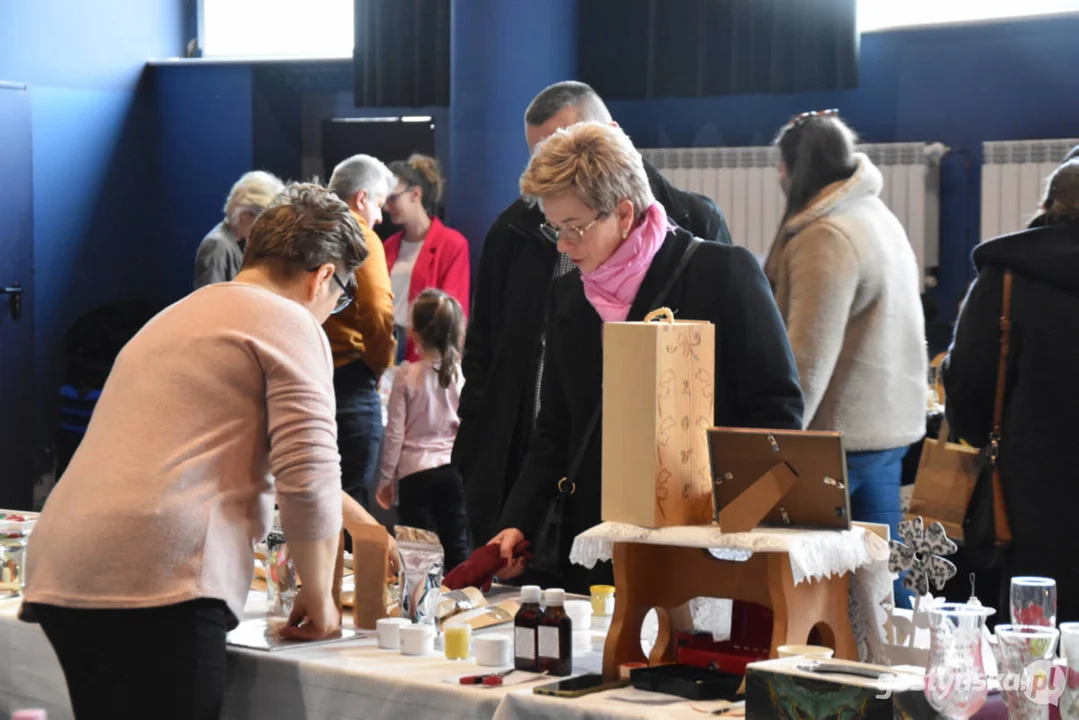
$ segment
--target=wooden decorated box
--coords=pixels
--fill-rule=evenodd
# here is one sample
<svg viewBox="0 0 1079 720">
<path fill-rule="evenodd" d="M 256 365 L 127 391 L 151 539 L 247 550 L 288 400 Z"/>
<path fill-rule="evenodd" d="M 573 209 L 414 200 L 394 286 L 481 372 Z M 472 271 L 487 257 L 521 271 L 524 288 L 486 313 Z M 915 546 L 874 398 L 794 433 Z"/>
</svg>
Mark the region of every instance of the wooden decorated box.
<svg viewBox="0 0 1079 720">
<path fill-rule="evenodd" d="M 602 520 L 652 528 L 712 523 L 711 473 L 706 432 L 714 423 L 714 361 L 715 327 L 708 322 L 676 321 L 611 323 L 604 324 L 602 443 Z"/>
<path fill-rule="evenodd" d="M 749 664 L 746 675 L 746 716 L 748 720 L 853 720 L 857 719 L 880 720 L 906 719 L 929 720 L 939 717 L 924 696 L 924 674 L 905 672 L 886 667 L 831 659 L 826 663 L 880 672 L 886 674 L 879 680 L 849 675 L 800 671 L 799 666 L 809 662 L 806 658 L 792 657 Z"/>
</svg>

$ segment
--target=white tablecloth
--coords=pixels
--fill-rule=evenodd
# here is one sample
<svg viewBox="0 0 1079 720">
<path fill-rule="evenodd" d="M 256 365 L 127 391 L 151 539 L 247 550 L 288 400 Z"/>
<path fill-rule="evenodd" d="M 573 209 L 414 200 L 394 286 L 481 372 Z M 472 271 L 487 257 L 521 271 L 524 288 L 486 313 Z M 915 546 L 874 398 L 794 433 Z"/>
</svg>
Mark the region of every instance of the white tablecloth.
<svg viewBox="0 0 1079 720">
<path fill-rule="evenodd" d="M 329 720 L 399 718 L 410 720 L 472 718 L 572 720 L 576 718 L 701 718 L 701 714 L 692 707 L 719 707 L 717 703 L 699 704 L 647 694 L 653 704 L 630 703 L 613 699 L 628 692 L 622 689 L 575 700 L 538 697 L 531 689 L 554 678 L 508 688 L 483 690 L 445 683 L 446 678 L 486 671 L 469 662 L 451 663 L 438 656 L 411 658 L 377 648 L 372 638 L 270 653 L 230 648 L 223 720 Z M 45 708 L 50 720 L 72 720 L 72 714 L 63 675 L 50 645 L 38 626 L 17 621 L 18 601 L 0 601 L 0 718 L 22 708 Z M 601 672 L 602 652 L 594 651 L 574 661 L 577 672 Z M 248 605 L 248 617 L 258 614 L 264 606 L 260 597 L 253 593 Z M 602 634 L 595 635 L 597 645 L 602 642 Z M 506 627 L 491 632 L 506 632 Z"/>
<path fill-rule="evenodd" d="M 651 529 L 621 523 L 605 522 L 592 528 L 575 538 L 570 556 L 571 561 L 590 568 L 598 562 L 612 559 L 614 543 L 624 542 L 720 550 L 715 554 L 723 559 L 744 560 L 755 552 L 783 552 L 789 554 L 794 584 L 855 571 L 859 568 L 879 564 L 886 574 L 889 548 L 885 541 L 857 525 L 848 531 L 814 531 L 779 529 L 760 529 L 742 533 L 722 533 L 717 525 L 674 527 Z"/>
</svg>

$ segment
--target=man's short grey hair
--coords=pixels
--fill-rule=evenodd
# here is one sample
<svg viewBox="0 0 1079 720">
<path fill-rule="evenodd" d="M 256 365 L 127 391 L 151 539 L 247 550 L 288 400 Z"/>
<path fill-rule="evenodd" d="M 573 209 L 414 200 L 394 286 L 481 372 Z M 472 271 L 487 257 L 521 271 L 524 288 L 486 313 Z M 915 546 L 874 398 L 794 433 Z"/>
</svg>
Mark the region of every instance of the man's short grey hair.
<svg viewBox="0 0 1079 720">
<path fill-rule="evenodd" d="M 535 127 L 543 125 L 565 108 L 574 107 L 580 111 L 580 121 L 607 123 L 612 122 L 612 116 L 601 98 L 588 84 L 575 81 L 563 81 L 547 87 L 533 99 L 525 113 L 525 121 L 527 125 Z"/>
<path fill-rule="evenodd" d="M 275 197 L 284 190 L 284 185 L 280 179 L 269 173 L 262 171 L 252 171 L 245 174 L 235 183 L 230 192 L 224 208 L 227 222 L 234 224 L 238 223 L 243 213 L 249 213 L 256 217 L 271 204 Z"/>
<path fill-rule="evenodd" d="M 360 190 L 366 190 L 370 196 L 387 195 L 391 192 L 395 183 L 395 177 L 385 164 L 373 156 L 362 154 L 357 154 L 343 161 L 336 166 L 329 181 L 328 189 L 348 204 Z"/>
</svg>

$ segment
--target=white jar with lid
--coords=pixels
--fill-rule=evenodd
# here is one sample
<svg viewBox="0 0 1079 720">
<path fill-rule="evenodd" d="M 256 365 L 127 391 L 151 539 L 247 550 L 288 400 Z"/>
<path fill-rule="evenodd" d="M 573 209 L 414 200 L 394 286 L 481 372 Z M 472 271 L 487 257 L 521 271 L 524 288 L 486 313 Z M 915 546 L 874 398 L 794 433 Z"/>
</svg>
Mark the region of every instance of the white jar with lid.
<svg viewBox="0 0 1079 720">
<path fill-rule="evenodd" d="M 566 600 L 565 609 L 573 624 L 572 635 L 573 652 L 576 657 L 592 651 L 592 633 L 591 628 L 592 624 L 593 610 L 591 602 L 587 600 Z"/>
</svg>

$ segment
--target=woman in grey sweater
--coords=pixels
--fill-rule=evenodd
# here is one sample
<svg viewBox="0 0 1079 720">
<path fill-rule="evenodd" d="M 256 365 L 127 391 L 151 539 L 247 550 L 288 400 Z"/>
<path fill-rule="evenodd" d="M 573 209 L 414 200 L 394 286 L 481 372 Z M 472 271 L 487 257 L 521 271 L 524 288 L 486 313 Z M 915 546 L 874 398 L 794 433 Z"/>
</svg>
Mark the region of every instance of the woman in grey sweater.
<svg viewBox="0 0 1079 720">
<path fill-rule="evenodd" d="M 225 218 L 212 229 L 201 242 L 196 252 L 194 275 L 194 289 L 197 290 L 207 285 L 231 281 L 240 271 L 243 262 L 244 248 L 254 222 L 263 211 L 285 187 L 277 177 L 262 171 L 253 171 L 244 174 L 232 187 L 224 208 Z"/>
<path fill-rule="evenodd" d="M 855 151 L 855 134 L 831 111 L 799 115 L 781 130 L 776 142 L 780 150 L 779 179 L 788 199 L 785 216 L 764 266 L 787 327 L 804 395 L 806 429 L 844 432 L 853 519 L 889 524 L 894 538 L 900 518 L 900 476 L 902 459 L 909 445 L 924 436 L 927 395 L 927 360 L 917 261 L 902 225 L 880 199 L 883 176 L 866 156 Z"/>
</svg>

